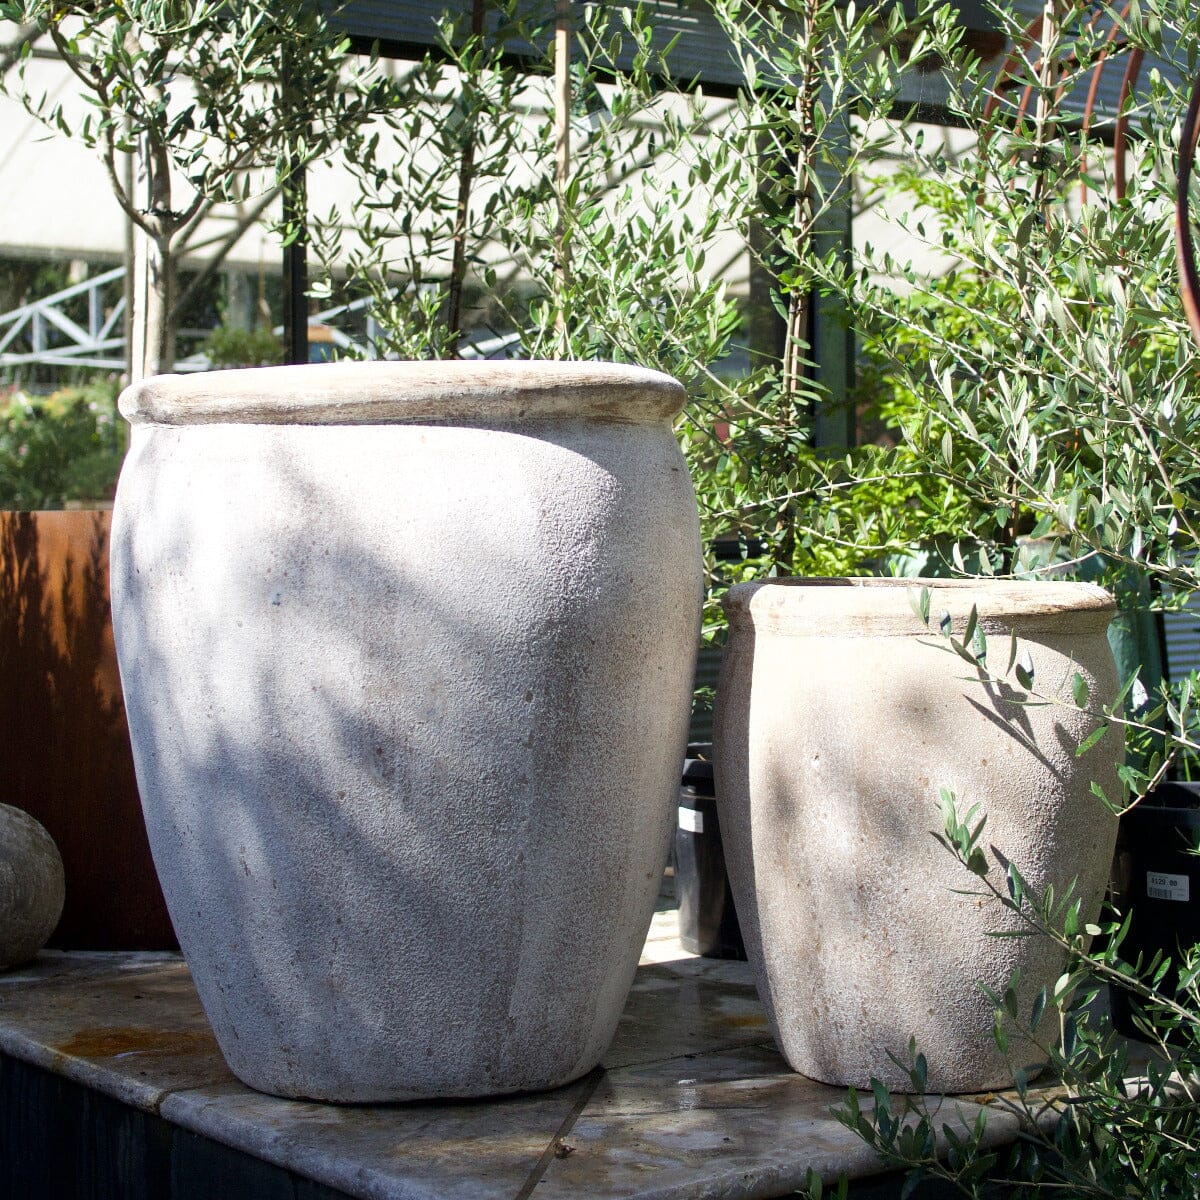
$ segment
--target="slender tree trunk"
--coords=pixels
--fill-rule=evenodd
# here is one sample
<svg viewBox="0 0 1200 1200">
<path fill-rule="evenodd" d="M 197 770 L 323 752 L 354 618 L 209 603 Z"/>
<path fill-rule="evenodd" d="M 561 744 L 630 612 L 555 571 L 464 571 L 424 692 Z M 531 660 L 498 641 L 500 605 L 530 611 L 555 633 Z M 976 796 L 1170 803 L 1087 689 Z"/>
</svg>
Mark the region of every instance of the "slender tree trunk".
<svg viewBox="0 0 1200 1200">
<path fill-rule="evenodd" d="M 813 250 L 815 158 L 817 139 L 814 115 L 821 75 L 820 66 L 821 44 L 818 29 L 819 0 L 810 0 L 801 32 L 803 63 L 794 109 L 796 132 L 796 155 L 793 179 L 793 235 L 796 262 L 801 265 Z M 782 374 L 783 395 L 794 419 L 799 417 L 799 396 L 806 366 L 811 288 L 803 273 L 790 292 Z"/>
<path fill-rule="evenodd" d="M 135 228 L 133 239 L 133 278 L 131 291 L 130 330 L 130 383 L 136 382 L 147 377 L 172 371 L 175 363 L 176 339 L 172 299 L 174 291 L 175 261 L 169 237 L 153 237 Z"/>
<path fill-rule="evenodd" d="M 161 139 L 148 132 L 143 137 L 139 146 L 139 171 L 145 182 L 145 206 L 140 213 L 144 229 L 134 232 L 134 262 L 135 266 L 133 327 L 132 382 L 140 378 L 172 371 L 175 363 L 176 315 L 173 311 L 176 268 L 173 243 L 182 223 L 174 212 L 170 154 Z M 147 94 L 153 101 L 162 99 L 156 88 L 150 88 Z"/>
<path fill-rule="evenodd" d="M 139 270 L 138 238 L 142 235 L 132 218 L 126 215 L 124 261 L 126 273 L 124 281 L 125 309 L 123 323 L 126 345 L 125 372 L 126 382 L 131 384 L 141 379 L 144 355 L 141 351 L 140 326 L 135 316 L 144 306 L 144 300 L 140 298 L 135 281 Z M 122 169 L 122 179 L 125 197 L 130 200 L 134 197 L 136 165 L 136 155 L 131 151 L 123 154 Z M 133 142 L 127 120 L 125 134 L 128 141 Z"/>
<path fill-rule="evenodd" d="M 1040 204 L 1044 198 L 1046 188 L 1047 158 L 1047 147 L 1055 131 L 1051 128 L 1056 108 L 1055 92 L 1059 86 L 1061 72 L 1059 37 L 1059 0 L 1045 0 L 1040 43 L 1040 58 L 1037 69 L 1038 81 L 1034 136 L 1036 172 L 1034 190 L 1034 202 Z"/>
<path fill-rule="evenodd" d="M 175 366 L 177 321 L 173 312 L 174 304 L 176 265 L 169 235 L 161 235 L 150 242 L 152 251 L 148 265 L 147 343 L 147 374 L 158 374 L 172 371 Z"/>
<path fill-rule="evenodd" d="M 790 285 L 781 374 L 781 415 L 788 426 L 798 428 L 806 418 L 803 385 L 810 357 L 809 332 L 812 284 L 805 266 L 815 250 L 815 213 L 814 194 L 817 168 L 816 153 L 818 138 L 815 122 L 815 107 L 821 82 L 821 39 L 819 29 L 820 0 L 808 0 L 799 39 L 802 65 L 793 111 L 795 127 L 795 159 L 792 177 L 792 226 L 790 237 L 798 278 Z M 785 527 L 772 556 L 778 575 L 791 575 L 796 551 L 795 504 L 789 501 L 784 515 Z"/>
</svg>

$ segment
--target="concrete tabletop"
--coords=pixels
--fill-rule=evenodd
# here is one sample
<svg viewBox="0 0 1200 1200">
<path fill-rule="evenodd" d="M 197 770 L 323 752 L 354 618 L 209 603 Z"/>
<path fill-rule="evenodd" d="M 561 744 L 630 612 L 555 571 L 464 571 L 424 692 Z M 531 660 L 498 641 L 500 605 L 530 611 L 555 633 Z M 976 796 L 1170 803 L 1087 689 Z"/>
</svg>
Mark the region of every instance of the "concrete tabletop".
<svg viewBox="0 0 1200 1200">
<path fill-rule="evenodd" d="M 306 1178 L 365 1200 L 553 1200 L 566 1196 L 641 1198 L 775 1197 L 802 1186 L 810 1167 L 828 1180 L 869 1176 L 882 1170 L 872 1152 L 831 1114 L 845 1093 L 793 1074 L 775 1049 L 746 964 L 684 956 L 657 919 L 614 1042 L 598 1070 L 555 1092 L 483 1102 L 342 1107 L 282 1100 L 254 1092 L 235 1080 L 219 1053 L 182 958 L 165 954 L 43 952 L 31 966 L 0 975 L 0 1051 Z M 965 1100 L 943 1100 L 944 1120 L 972 1123 L 980 1109 Z M 1012 1139 L 1015 1119 L 994 1111 L 989 1118 L 989 1135 L 997 1142 Z"/>
</svg>

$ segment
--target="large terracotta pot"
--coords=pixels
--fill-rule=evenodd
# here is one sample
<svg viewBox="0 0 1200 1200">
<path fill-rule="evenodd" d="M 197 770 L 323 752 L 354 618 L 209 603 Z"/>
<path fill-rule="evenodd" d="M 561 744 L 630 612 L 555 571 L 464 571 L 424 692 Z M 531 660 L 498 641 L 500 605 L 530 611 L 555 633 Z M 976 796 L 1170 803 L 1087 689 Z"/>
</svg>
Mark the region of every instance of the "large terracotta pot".
<svg viewBox="0 0 1200 1200">
<path fill-rule="evenodd" d="M 955 892 L 979 885 L 931 835 L 942 832 L 939 789 L 951 789 L 963 814 L 976 803 L 987 817 L 985 843 L 1017 865 L 1035 890 L 1078 879 L 1086 920 L 1099 909 L 1112 854 L 1117 820 L 1090 791 L 1093 780 L 1115 796 L 1121 740 L 1113 730 L 1080 758 L 1075 753 L 1096 722 L 1066 705 L 1024 706 L 1017 685 L 986 683 L 913 613 L 911 581 L 861 580 L 750 583 L 730 590 L 725 605 L 732 629 L 718 690 L 714 755 L 726 858 L 749 956 L 780 1047 L 794 1069 L 824 1082 L 865 1086 L 875 1077 L 896 1089 L 911 1088 L 909 1077 L 889 1056 L 907 1061 L 910 1037 L 927 1057 L 931 1091 L 980 1091 L 1011 1083 L 1011 1068 L 992 1041 L 993 1008 L 979 983 L 1002 993 L 1019 967 L 1022 1013 L 1061 970 L 1058 952 L 1044 939 L 989 937 L 1020 926 L 997 902 Z M 1034 686 L 1071 699 L 1074 672 L 1084 676 L 1094 706 L 1114 699 L 1118 685 L 1105 633 L 1114 605 L 1104 590 L 1088 584 L 929 581 L 934 631 L 946 611 L 960 636 L 974 605 L 998 670 L 1007 667 L 1013 631 L 1035 670 Z M 1013 1043 L 1015 1066 L 1036 1060 L 1034 1048 Z M 1003 870 L 991 853 L 996 879 L 1003 886 Z"/>
<path fill-rule="evenodd" d="M 685 398 L 671 378 L 630 367 L 546 363 L 381 363 L 254 370 L 146 381 L 120 398 L 134 435 L 115 505 L 112 558 L 114 624 L 138 775 L 155 862 L 204 1007 L 231 1068 L 252 1087 L 284 1095 L 352 1102 L 485 1094 L 557 1086 L 592 1069 L 609 1043 L 638 961 L 672 831 L 701 603 L 700 549 L 695 497 L 669 422 Z"/>
</svg>

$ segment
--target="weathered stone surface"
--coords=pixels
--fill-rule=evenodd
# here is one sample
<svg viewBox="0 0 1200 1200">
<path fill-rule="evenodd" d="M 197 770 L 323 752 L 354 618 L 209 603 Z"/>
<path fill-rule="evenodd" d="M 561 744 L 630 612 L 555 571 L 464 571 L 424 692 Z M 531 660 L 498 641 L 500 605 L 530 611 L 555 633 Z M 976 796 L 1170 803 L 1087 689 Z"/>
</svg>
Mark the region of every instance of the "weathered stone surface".
<svg viewBox="0 0 1200 1200">
<path fill-rule="evenodd" d="M 339 1107 L 280 1099 L 252 1092 L 230 1076 L 211 1036 L 184 963 L 161 955 L 43 953 L 28 970 L 0 976 L 0 1053 L 29 1062 L 182 1127 L 363 1200 L 513 1200 L 537 1196 L 622 1200 L 744 1200 L 789 1194 L 804 1184 L 809 1167 L 826 1178 L 872 1176 L 884 1168 L 870 1148 L 834 1116 L 846 1093 L 796 1076 L 773 1048 L 747 963 L 689 958 L 639 969 L 605 1068 L 559 1090 L 478 1102 Z M 972 1102 L 930 1100 L 941 1124 L 970 1126 L 980 1112 Z M 988 1114 L 988 1144 L 1007 1143 L 1016 1135 L 1016 1119 L 995 1109 Z"/>
<path fill-rule="evenodd" d="M 913 614 L 908 580 L 752 584 L 733 589 L 726 604 L 733 628 L 718 692 L 715 759 L 721 828 L 743 934 L 777 1041 L 794 1068 L 820 1081 L 865 1086 L 874 1075 L 898 1090 L 912 1085 L 888 1055 L 906 1060 L 911 1036 L 928 1059 L 930 1091 L 978 1092 L 1011 1083 L 1011 1070 L 992 1041 L 993 1010 L 978 983 L 1003 992 L 1015 967 L 1021 970 L 1020 1004 L 1026 1014 L 1039 987 L 1051 984 L 1061 968 L 1058 955 L 1045 940 L 988 937 L 1019 925 L 995 900 L 954 893 L 981 889 L 931 834 L 942 831 L 938 789 L 954 792 L 962 815 L 975 804 L 988 817 L 984 842 L 1018 865 L 1033 889 L 1061 889 L 1077 876 L 1086 920 L 1099 906 L 1111 860 L 1116 819 L 1090 792 L 1093 779 L 1114 796 L 1121 738 L 1110 735 L 1079 759 L 1075 752 L 1096 721 L 1071 707 L 1072 676 L 1082 674 L 1094 709 L 1116 696 L 1115 669 L 1105 636 L 1113 602 L 1099 587 L 1054 583 L 931 584 L 933 625 L 948 610 L 960 636 L 974 604 L 997 670 L 1008 664 L 1013 630 L 1035 673 L 1035 687 L 1066 699 L 1066 705 L 1025 706 L 1015 683 L 987 684 Z M 1016 1065 L 1036 1052 L 1013 1044 Z"/>
<path fill-rule="evenodd" d="M 65 895 L 64 871 L 61 856 L 52 838 L 42 825 L 25 811 L 0 803 L 0 970 L 26 963 L 36 955 L 52 934 L 62 913 Z"/>
<path fill-rule="evenodd" d="M 684 395 L 665 375 L 593 364 L 396 363 L 236 372 L 146 383 L 121 399 L 135 430 L 113 517 L 113 617 L 147 827 L 172 918 L 223 1053 L 242 1080 L 278 1095 L 345 1101 L 463 1097 L 555 1086 L 588 1072 L 611 1039 L 650 919 L 671 828 L 687 724 L 701 592 L 698 522 L 690 481 L 667 419 Z"/>
</svg>

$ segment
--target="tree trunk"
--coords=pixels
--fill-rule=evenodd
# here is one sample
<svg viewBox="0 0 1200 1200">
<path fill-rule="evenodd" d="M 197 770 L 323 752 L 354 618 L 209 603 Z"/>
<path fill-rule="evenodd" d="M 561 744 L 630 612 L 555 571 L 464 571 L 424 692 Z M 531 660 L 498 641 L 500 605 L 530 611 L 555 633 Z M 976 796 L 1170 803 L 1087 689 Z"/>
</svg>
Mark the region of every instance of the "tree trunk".
<svg viewBox="0 0 1200 1200">
<path fill-rule="evenodd" d="M 175 364 L 176 338 L 176 324 L 172 314 L 175 286 L 175 260 L 169 237 L 163 236 L 152 241 L 153 252 L 149 260 L 147 319 L 147 373 L 159 374 L 172 371 Z"/>
<path fill-rule="evenodd" d="M 172 313 L 176 265 L 169 235 L 150 236 L 140 230 L 135 230 L 134 237 L 132 307 L 130 329 L 132 342 L 130 383 L 136 382 L 148 376 L 170 372 L 174 369 L 176 348 L 175 323 Z"/>
<path fill-rule="evenodd" d="M 140 209 L 140 229 L 134 235 L 134 311 L 132 320 L 133 350 L 131 357 L 131 382 L 147 376 L 172 372 L 175 360 L 175 330 L 177 315 L 173 311 L 176 267 L 173 244 L 186 223 L 173 209 L 171 157 L 161 130 L 147 129 L 142 134 L 138 148 L 138 170 L 145 183 L 145 207 Z M 162 95 L 158 87 L 150 87 L 147 94 L 150 100 L 162 102 Z M 164 42 L 159 47 L 165 53 L 170 47 Z"/>
</svg>

